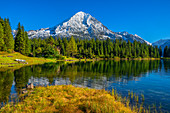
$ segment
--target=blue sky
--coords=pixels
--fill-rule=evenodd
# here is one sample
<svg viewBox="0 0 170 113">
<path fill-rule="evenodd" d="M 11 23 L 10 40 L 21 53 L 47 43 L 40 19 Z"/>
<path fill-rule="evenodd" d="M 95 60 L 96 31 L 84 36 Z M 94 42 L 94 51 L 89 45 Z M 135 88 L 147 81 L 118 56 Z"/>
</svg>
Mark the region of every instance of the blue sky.
<svg viewBox="0 0 170 113">
<path fill-rule="evenodd" d="M 41 28 L 52 27 L 74 15 L 76 12 L 82 11 L 90 14 L 101 22 L 112 31 L 117 32 L 122 31 L 126 31 L 133 34 L 137 34 L 147 41 L 152 42 L 156 41 L 160 39 L 170 38 L 170 0 L 5 0 L 1 0 L 0 5 L 0 16 L 3 18 L 8 17 L 11 23 L 12 29 L 16 29 L 18 22 L 21 22 L 24 26 L 26 30 L 35 30 Z"/>
</svg>

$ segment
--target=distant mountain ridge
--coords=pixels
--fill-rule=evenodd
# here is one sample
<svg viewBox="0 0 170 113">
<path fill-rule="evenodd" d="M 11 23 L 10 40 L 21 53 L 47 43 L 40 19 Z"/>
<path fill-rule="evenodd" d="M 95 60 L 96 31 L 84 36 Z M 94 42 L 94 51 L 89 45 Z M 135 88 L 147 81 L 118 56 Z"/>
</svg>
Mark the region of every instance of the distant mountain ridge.
<svg viewBox="0 0 170 113">
<path fill-rule="evenodd" d="M 130 40 L 132 42 L 135 40 L 140 42 L 142 43 L 146 43 L 150 45 L 152 44 L 143 39 L 139 36 L 135 34 L 135 35 L 129 33 L 124 31 L 125 32 L 114 32 L 110 30 L 95 18 L 88 14 L 81 11 L 80 11 L 67 20 L 53 27 L 49 28 L 42 28 L 38 30 L 32 30 L 28 31 L 28 34 L 29 38 L 46 38 L 50 36 L 57 37 L 69 37 L 74 36 L 75 38 L 86 39 L 96 38 L 101 39 L 105 39 L 109 38 L 114 40 L 115 39 L 122 39 L 126 41 Z M 13 33 L 16 34 L 16 30 L 14 30 Z"/>
<path fill-rule="evenodd" d="M 161 39 L 151 44 L 154 46 L 157 46 L 162 48 L 163 51 L 166 46 L 170 47 L 170 39 Z"/>
<path fill-rule="evenodd" d="M 160 47 L 160 46 L 167 45 L 168 46 L 168 44 L 170 44 L 170 39 L 161 39 L 153 43 L 152 43 L 153 46 L 157 46 Z M 170 45 L 169 46 L 170 46 Z"/>
</svg>

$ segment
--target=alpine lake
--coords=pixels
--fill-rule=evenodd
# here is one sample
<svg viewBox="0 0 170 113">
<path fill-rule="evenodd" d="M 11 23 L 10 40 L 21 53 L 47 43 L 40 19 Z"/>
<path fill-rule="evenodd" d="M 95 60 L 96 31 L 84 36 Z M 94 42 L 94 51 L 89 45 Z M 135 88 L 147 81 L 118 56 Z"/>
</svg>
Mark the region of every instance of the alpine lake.
<svg viewBox="0 0 170 113">
<path fill-rule="evenodd" d="M 139 97 L 139 103 L 142 103 L 142 100 L 144 100 L 143 106 L 147 108 L 149 105 L 152 109 L 155 106 L 156 109 L 161 109 L 162 112 L 170 112 L 170 60 L 122 60 L 118 61 L 112 60 L 107 60 L 105 61 L 83 62 L 66 63 L 68 62 L 47 63 L 42 65 L 34 65 L 21 68 L 17 70 L 9 70 L 0 72 L 0 100 L 1 106 L 8 102 L 14 101 L 18 101 L 18 94 L 22 93 L 22 89 L 28 84 L 32 83 L 36 86 L 59 85 L 66 85 L 71 84 L 75 86 L 82 87 L 87 87 L 97 89 L 104 89 L 108 91 L 116 90 L 121 97 L 128 97 L 131 92 Z M 133 105 L 133 101 L 130 101 L 131 105 Z"/>
</svg>

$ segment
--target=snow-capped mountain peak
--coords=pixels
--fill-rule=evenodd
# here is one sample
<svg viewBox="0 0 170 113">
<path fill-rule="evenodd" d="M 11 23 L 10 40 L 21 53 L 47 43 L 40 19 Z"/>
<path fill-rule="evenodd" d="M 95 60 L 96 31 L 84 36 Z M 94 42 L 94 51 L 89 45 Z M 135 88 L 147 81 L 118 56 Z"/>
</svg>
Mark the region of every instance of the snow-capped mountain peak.
<svg viewBox="0 0 170 113">
<path fill-rule="evenodd" d="M 89 14 L 81 11 L 74 15 L 66 21 L 62 22 L 62 23 L 57 25 L 53 27 L 47 28 L 42 28 L 38 30 L 32 30 L 28 31 L 28 34 L 29 38 L 46 38 L 50 36 L 57 37 L 69 37 L 74 36 L 75 38 L 88 39 L 95 38 L 104 39 L 109 38 L 114 40 L 115 39 L 120 39 L 120 38 L 127 41 L 130 40 L 132 43 L 134 40 L 149 44 L 151 45 L 150 43 L 144 40 L 139 36 L 135 34 L 135 35 L 130 34 L 127 32 L 126 31 L 122 32 L 114 32 L 110 30 L 99 21 L 95 18 Z"/>
</svg>

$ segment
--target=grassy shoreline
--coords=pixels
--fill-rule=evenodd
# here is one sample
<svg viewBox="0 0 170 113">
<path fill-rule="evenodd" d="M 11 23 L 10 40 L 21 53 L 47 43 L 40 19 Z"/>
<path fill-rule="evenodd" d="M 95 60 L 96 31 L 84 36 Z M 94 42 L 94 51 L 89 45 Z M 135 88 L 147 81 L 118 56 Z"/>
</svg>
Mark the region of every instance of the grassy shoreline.
<svg viewBox="0 0 170 113">
<path fill-rule="evenodd" d="M 28 57 L 21 54 L 17 52 L 12 53 L 0 52 L 0 72 L 1 70 L 4 71 L 2 70 L 13 69 L 18 69 L 24 66 L 34 65 L 39 64 L 43 64 L 49 62 L 56 62 L 56 59 L 50 59 L 42 58 Z M 15 61 L 15 59 L 21 59 L 26 61 L 26 63 L 23 63 Z"/>
<path fill-rule="evenodd" d="M 55 58 L 45 58 L 31 57 L 25 56 L 17 52 L 11 53 L 4 52 L 0 52 L 0 71 L 5 71 L 9 69 L 11 69 L 15 70 L 25 66 L 35 65 L 38 64 L 51 63 L 55 63 L 61 61 L 69 62 L 70 63 L 78 61 L 80 61 L 79 59 L 75 58 L 71 58 L 71 57 L 63 59 L 64 60 L 58 60 Z M 14 60 L 17 59 L 21 59 L 26 61 L 25 63 L 19 62 Z M 81 59 L 81 61 L 93 61 L 93 59 Z"/>
<path fill-rule="evenodd" d="M 38 87 L 31 91 L 27 94 L 28 96 L 20 102 L 14 105 L 10 105 L 13 103 L 8 104 L 0 110 L 0 112 L 61 112 L 78 113 L 82 113 L 86 112 L 87 113 L 91 112 L 96 113 L 134 113 L 137 111 L 135 110 L 132 111 L 128 104 L 126 106 L 125 104 L 121 102 L 120 96 L 119 99 L 115 93 L 110 93 L 104 90 L 101 90 L 93 89 L 76 87 L 71 85 L 60 85 L 56 86 Z M 23 94 L 22 97 L 24 96 Z"/>
<path fill-rule="evenodd" d="M 23 55 L 17 52 L 11 53 L 4 52 L 0 52 L 0 71 L 4 71 L 10 69 L 18 69 L 24 66 L 34 65 L 39 64 L 50 63 L 50 62 L 54 63 L 59 61 L 63 61 L 71 63 L 73 62 L 80 61 L 91 61 L 108 60 L 160 60 L 160 58 L 121 58 L 117 57 L 113 58 L 101 58 L 85 59 L 80 59 L 69 57 L 70 58 L 64 57 L 66 58 L 62 60 L 58 60 L 54 58 L 53 59 L 45 58 L 29 57 Z M 23 63 L 15 61 L 15 59 L 21 59 L 26 61 L 26 63 Z"/>
</svg>

